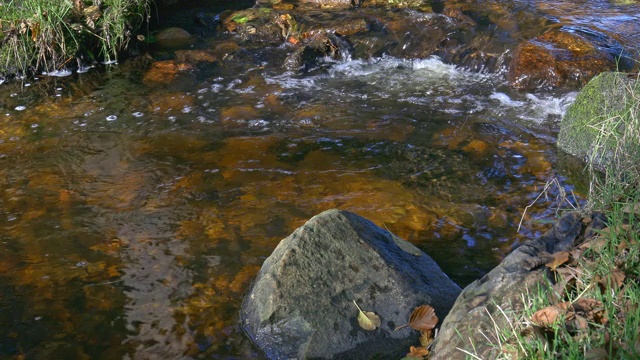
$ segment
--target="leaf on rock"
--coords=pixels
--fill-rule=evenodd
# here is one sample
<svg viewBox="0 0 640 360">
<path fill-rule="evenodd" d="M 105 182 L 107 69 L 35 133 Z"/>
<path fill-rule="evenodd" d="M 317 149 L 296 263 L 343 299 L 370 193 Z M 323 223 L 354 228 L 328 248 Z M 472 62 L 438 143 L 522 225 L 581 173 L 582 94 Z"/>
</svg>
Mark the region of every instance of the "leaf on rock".
<svg viewBox="0 0 640 360">
<path fill-rule="evenodd" d="M 373 312 L 368 312 L 362 311 L 355 301 L 353 301 L 359 312 L 357 318 L 359 324 L 362 329 L 371 331 L 379 327 L 381 323 L 380 317 Z"/>
<path fill-rule="evenodd" d="M 557 321 L 560 316 L 565 316 L 566 310 L 556 305 L 552 305 L 539 310 L 532 315 L 531 321 L 535 324 L 539 326 L 545 327 L 549 327 Z"/>
<path fill-rule="evenodd" d="M 609 227 L 604 229 L 600 230 L 600 234 L 592 238 L 579 246 L 579 249 L 584 250 L 590 249 L 596 252 L 601 253 L 608 242 L 608 237 Z"/>
<path fill-rule="evenodd" d="M 407 354 L 405 358 L 414 359 L 422 359 L 426 358 L 429 354 L 429 350 L 428 350 L 424 347 L 417 347 L 411 346 L 410 348 L 410 352 Z"/>
<path fill-rule="evenodd" d="M 438 317 L 436 316 L 434 308 L 429 305 L 423 305 L 416 308 L 411 315 L 409 321 L 409 326 L 414 329 L 420 331 L 424 331 L 433 329 L 437 325 L 438 321 Z"/>
<path fill-rule="evenodd" d="M 423 305 L 414 309 L 409 319 L 409 323 L 399 326 L 395 328 L 396 331 L 408 326 L 409 326 L 416 330 L 421 331 L 425 331 L 433 329 L 438 322 L 438 318 L 435 313 L 435 310 L 429 305 Z"/>
<path fill-rule="evenodd" d="M 421 331 L 420 334 L 421 334 L 419 340 L 422 347 L 427 348 L 430 346 L 434 339 L 433 330 L 428 330 L 424 331 Z"/>
<path fill-rule="evenodd" d="M 547 257 L 547 261 L 545 265 L 546 266 L 550 268 L 552 270 L 554 270 L 568 261 L 570 256 L 569 252 L 564 251 L 560 251 L 550 255 Z"/>
</svg>

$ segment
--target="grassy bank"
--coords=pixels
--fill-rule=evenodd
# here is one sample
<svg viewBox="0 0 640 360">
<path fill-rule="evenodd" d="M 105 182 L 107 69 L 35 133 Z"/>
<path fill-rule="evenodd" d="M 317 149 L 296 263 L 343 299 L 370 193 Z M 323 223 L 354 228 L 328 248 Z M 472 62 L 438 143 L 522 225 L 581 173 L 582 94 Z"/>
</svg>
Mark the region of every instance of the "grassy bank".
<svg viewBox="0 0 640 360">
<path fill-rule="evenodd" d="M 30 72 L 50 72 L 62 69 L 66 66 L 76 66 L 79 59 L 84 58 L 85 62 L 96 61 L 113 61 L 125 47 L 139 26 L 145 22 L 149 13 L 149 0 L 11 0 L 0 3 L 0 74 L 9 75 L 18 75 Z"/>
<path fill-rule="evenodd" d="M 587 205 L 579 211 L 584 212 L 585 222 L 600 222 L 603 228 L 592 235 L 586 234 L 579 245 L 570 252 L 553 254 L 547 263 L 552 280 L 547 287 L 531 290 L 522 296 L 523 307 L 520 311 L 500 313 L 509 324 L 506 328 L 496 330 L 492 337 L 500 340 L 494 344 L 503 359 L 640 359 L 640 233 L 640 79 L 624 90 L 625 113 L 613 112 L 603 108 L 597 126 L 599 135 L 587 162 L 586 169 L 590 177 L 590 191 Z M 467 353 L 469 358 L 478 358 L 470 349 Z"/>
</svg>

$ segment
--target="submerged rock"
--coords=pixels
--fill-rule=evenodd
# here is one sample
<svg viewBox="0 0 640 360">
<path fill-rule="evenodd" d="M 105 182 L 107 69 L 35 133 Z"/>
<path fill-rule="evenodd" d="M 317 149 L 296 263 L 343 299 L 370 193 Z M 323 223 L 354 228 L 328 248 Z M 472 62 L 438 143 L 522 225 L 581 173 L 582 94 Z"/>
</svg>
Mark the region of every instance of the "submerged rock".
<svg viewBox="0 0 640 360">
<path fill-rule="evenodd" d="M 155 35 L 156 39 L 159 46 L 166 47 L 180 47 L 188 45 L 194 40 L 191 34 L 185 30 L 181 28 L 177 27 L 171 27 L 162 30 Z"/>
<path fill-rule="evenodd" d="M 467 351 L 482 359 L 492 359 L 499 358 L 501 349 L 498 345 L 499 340 L 496 336 L 496 329 L 509 328 L 503 312 L 507 314 L 522 308 L 522 296 L 530 291 L 535 291 L 548 282 L 549 270 L 543 265 L 547 262 L 543 252 L 551 254 L 560 251 L 569 251 L 575 244 L 584 229 L 582 218 L 578 213 L 569 213 L 562 217 L 551 230 L 541 237 L 523 244 L 504 259 L 499 265 L 486 275 L 467 286 L 460 295 L 455 304 L 445 319 L 433 344 L 430 359 L 439 360 L 462 360 L 468 358 Z M 602 223 L 593 222 L 590 226 L 602 228 Z"/>
<path fill-rule="evenodd" d="M 613 39 L 604 34 L 593 30 L 573 27 L 563 27 L 563 28 L 551 30 L 540 36 L 522 43 L 515 49 L 513 57 L 509 67 L 508 79 L 512 86 L 519 89 L 525 89 L 571 87 L 582 86 L 592 78 L 603 71 L 615 70 L 618 64 L 617 58 L 624 53 L 622 46 Z"/>
<path fill-rule="evenodd" d="M 605 72 L 592 79 L 581 91 L 574 102 L 568 109 L 560 125 L 560 130 L 558 136 L 558 147 L 568 153 L 583 159 L 589 157 L 593 152 L 600 133 L 599 127 L 608 119 L 613 119 L 617 122 L 628 118 L 632 112 L 630 112 L 631 107 L 635 106 L 634 114 L 640 112 L 638 108 L 638 102 L 631 99 L 633 90 L 640 97 L 640 86 L 635 75 L 630 77 L 623 73 Z M 606 154 L 616 146 L 609 142 L 600 144 L 605 147 L 601 150 L 601 154 Z M 615 129 L 621 135 L 628 130 L 621 126 Z M 608 160 L 605 158 L 593 158 L 598 163 Z"/>
<path fill-rule="evenodd" d="M 396 326 L 406 324 L 414 308 L 423 304 L 434 306 L 437 316 L 442 318 L 449 310 L 461 289 L 448 278 L 430 257 L 411 244 L 378 227 L 369 221 L 355 214 L 334 209 L 326 211 L 314 217 L 281 242 L 263 265 L 251 290 L 247 296 L 241 310 L 242 326 L 255 343 L 272 359 L 308 358 L 327 359 L 370 359 L 377 355 L 386 358 L 399 357 L 417 342 L 418 332 L 407 328 L 395 331 Z M 353 300 L 364 310 L 376 313 L 381 319 L 381 326 L 371 332 L 360 328 L 357 319 L 358 311 Z"/>
</svg>

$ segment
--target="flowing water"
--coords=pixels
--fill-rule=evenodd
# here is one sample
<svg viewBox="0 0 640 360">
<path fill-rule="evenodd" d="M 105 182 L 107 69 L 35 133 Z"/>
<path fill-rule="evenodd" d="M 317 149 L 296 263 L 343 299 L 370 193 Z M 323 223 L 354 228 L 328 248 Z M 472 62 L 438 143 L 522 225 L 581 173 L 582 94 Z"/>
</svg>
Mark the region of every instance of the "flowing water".
<svg viewBox="0 0 640 360">
<path fill-rule="evenodd" d="M 515 232 L 525 209 L 554 177 L 560 179 L 565 191 L 573 189 L 559 161 L 554 144 L 559 120 L 576 93 L 516 93 L 504 84 L 504 75 L 470 72 L 434 58 L 409 60 L 388 57 L 360 60 L 325 61 L 319 69 L 300 75 L 269 66 L 264 53 L 223 66 L 205 65 L 180 73 L 168 83 L 144 81 L 145 67 L 134 61 L 64 78 L 45 78 L 0 86 L 0 354 L 0 358 L 148 359 L 201 358 L 261 358 L 238 327 L 238 309 L 254 275 L 279 241 L 315 214 L 332 207 L 353 211 L 385 227 L 429 253 L 462 286 L 490 271 L 516 244 L 545 230 L 555 214 L 552 206 L 559 189 L 549 186 L 549 201 L 541 201 L 527 211 L 520 234 Z"/>
</svg>

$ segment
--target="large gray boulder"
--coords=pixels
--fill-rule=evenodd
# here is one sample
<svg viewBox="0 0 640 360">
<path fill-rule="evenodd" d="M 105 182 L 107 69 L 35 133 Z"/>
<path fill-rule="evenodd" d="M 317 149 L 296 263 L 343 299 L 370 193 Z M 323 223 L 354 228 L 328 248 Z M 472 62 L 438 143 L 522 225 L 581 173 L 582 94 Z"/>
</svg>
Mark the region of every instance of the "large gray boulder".
<svg viewBox="0 0 640 360">
<path fill-rule="evenodd" d="M 633 138 L 637 134 L 636 123 L 632 117 L 640 113 L 640 104 L 637 100 L 640 95 L 640 84 L 637 80 L 637 75 L 631 75 L 623 73 L 605 72 L 592 79 L 581 91 L 574 102 L 568 109 L 560 125 L 557 144 L 559 148 L 568 153 L 583 159 L 592 157 L 595 147 L 600 146 L 597 156 L 593 157 L 594 165 L 603 166 L 608 162 L 615 149 L 620 146 L 614 139 L 617 135 L 621 137 L 627 132 L 631 131 L 629 138 Z M 598 139 L 602 132 L 609 132 L 616 135 L 609 138 L 609 142 Z M 640 143 L 626 143 L 632 151 Z"/>
<path fill-rule="evenodd" d="M 430 257 L 411 244 L 355 214 L 338 210 L 328 210 L 314 217 L 282 241 L 264 263 L 242 307 L 241 322 L 246 332 L 270 359 L 363 359 L 400 357 L 408 351 L 409 346 L 418 344 L 418 332 L 407 328 L 395 331 L 396 327 L 406 323 L 415 307 L 425 304 L 433 306 L 440 319 L 447 314 L 460 291 L 459 287 L 447 277 Z M 359 327 L 354 299 L 364 311 L 374 311 L 381 319 L 381 327 L 369 332 Z"/>
<path fill-rule="evenodd" d="M 496 359 L 502 356 L 497 333 L 509 328 L 508 320 L 503 314 L 512 316 L 523 309 L 523 296 L 548 288 L 550 277 L 549 269 L 545 266 L 547 255 L 560 251 L 569 251 L 582 240 L 594 234 L 594 230 L 603 228 L 604 222 L 602 216 L 594 214 L 593 220 L 587 225 L 577 212 L 565 214 L 549 232 L 539 238 L 526 242 L 511 253 L 499 265 L 486 275 L 467 286 L 460 295 L 455 304 L 445 319 L 431 348 L 431 360 L 462 360 L 470 358 L 466 351 L 481 359 Z"/>
</svg>

